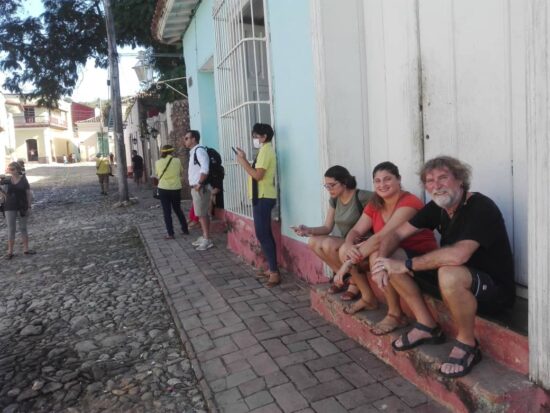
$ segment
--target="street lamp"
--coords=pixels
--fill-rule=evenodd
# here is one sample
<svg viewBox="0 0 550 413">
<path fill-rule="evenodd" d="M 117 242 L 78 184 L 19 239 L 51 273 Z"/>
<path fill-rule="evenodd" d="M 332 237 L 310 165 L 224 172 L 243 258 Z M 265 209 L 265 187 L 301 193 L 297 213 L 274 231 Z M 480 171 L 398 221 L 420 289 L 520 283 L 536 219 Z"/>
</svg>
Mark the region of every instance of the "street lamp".
<svg viewBox="0 0 550 413">
<path fill-rule="evenodd" d="M 159 133 L 159 131 L 153 127 L 152 126 L 149 130 L 149 133 L 152 138 L 155 139 L 158 137 Z"/>
<path fill-rule="evenodd" d="M 156 53 L 139 52 L 137 57 L 138 63 L 133 68 L 140 83 L 147 87 L 154 84 L 159 90 L 164 85 L 185 98 L 188 96 L 169 84 L 168 82 L 173 82 L 187 79 L 186 77 L 182 77 L 163 80 L 158 81 L 154 81 L 154 71 L 150 61 L 152 57 L 181 57 L 180 55 L 167 53 Z"/>
</svg>

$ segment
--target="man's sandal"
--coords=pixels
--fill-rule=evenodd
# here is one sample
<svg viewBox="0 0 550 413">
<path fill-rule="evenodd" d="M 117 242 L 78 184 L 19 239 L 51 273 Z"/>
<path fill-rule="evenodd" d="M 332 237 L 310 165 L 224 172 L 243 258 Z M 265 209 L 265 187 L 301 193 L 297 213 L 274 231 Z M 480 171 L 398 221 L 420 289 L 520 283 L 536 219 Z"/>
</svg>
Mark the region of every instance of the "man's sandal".
<svg viewBox="0 0 550 413">
<path fill-rule="evenodd" d="M 390 324 L 388 321 L 384 322 L 383 320 L 378 323 L 371 328 L 370 331 L 373 335 L 380 336 L 388 334 L 399 328 L 406 327 L 409 323 L 409 319 L 403 315 L 397 316 L 391 313 L 387 313 L 384 319 L 390 317 L 394 322 Z"/>
<path fill-rule="evenodd" d="M 396 351 L 405 351 L 416 347 L 422 344 L 442 344 L 445 340 L 445 336 L 441 329 L 439 324 L 432 328 L 417 322 L 413 324 L 413 328 L 400 336 L 402 344 L 398 347 L 396 343 L 398 341 L 396 340 L 392 342 L 392 348 Z M 408 335 L 410 331 L 415 328 L 419 330 L 430 334 L 430 337 L 423 337 L 411 343 L 409 340 Z"/>
<path fill-rule="evenodd" d="M 455 339 L 454 343 L 454 347 L 457 347 L 465 352 L 463 356 L 459 358 L 449 356 L 443 364 L 452 364 L 462 366 L 463 370 L 458 372 L 450 373 L 446 373 L 442 371 L 440 366 L 439 374 L 447 378 L 456 378 L 461 377 L 467 375 L 471 371 L 473 367 L 481 361 L 482 355 L 480 350 L 478 341 L 475 342 L 475 346 L 471 346 L 461 342 Z"/>
<path fill-rule="evenodd" d="M 372 304 L 368 302 L 361 298 L 357 302 L 346 307 L 344 307 L 343 312 L 348 315 L 353 315 L 360 311 L 365 310 L 376 310 L 378 307 L 378 303 Z"/>
</svg>

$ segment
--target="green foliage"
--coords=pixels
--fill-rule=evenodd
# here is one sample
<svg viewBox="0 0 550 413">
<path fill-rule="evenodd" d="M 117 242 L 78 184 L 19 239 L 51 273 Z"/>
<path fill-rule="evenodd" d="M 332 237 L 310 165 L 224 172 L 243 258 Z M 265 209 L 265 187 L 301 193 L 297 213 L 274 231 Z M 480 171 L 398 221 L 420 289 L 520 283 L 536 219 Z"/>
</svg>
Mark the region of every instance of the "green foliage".
<svg viewBox="0 0 550 413">
<path fill-rule="evenodd" d="M 38 98 L 40 104 L 54 108 L 62 97 L 71 95 L 78 81 L 79 69 L 85 65 L 88 58 L 93 58 L 97 67 L 108 67 L 106 31 L 101 0 L 42 0 L 44 12 L 41 16 L 21 17 L 22 0 L 0 0 L 0 69 L 7 75 L 3 87 L 11 92 L 21 94 L 26 86 L 32 86 L 33 92 L 25 94 L 32 98 Z M 117 45 L 141 46 L 152 49 L 153 53 L 165 52 L 178 53 L 178 47 L 162 45 L 152 39 L 150 26 L 157 0 L 113 0 L 113 11 L 116 28 Z M 183 59 L 160 59 L 155 62 L 162 78 L 170 77 L 173 70 L 183 71 Z"/>
</svg>

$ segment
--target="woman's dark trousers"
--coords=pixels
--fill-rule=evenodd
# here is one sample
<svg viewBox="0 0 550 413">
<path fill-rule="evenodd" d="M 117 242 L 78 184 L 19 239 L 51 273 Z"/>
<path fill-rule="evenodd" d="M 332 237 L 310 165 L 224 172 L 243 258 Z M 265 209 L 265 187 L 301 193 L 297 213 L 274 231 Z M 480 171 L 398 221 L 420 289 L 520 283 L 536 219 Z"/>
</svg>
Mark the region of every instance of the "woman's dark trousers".
<svg viewBox="0 0 550 413">
<path fill-rule="evenodd" d="M 159 188 L 160 201 L 162 206 L 164 219 L 168 235 L 173 236 L 174 232 L 172 217 L 171 212 L 174 211 L 180 223 L 182 232 L 188 235 L 188 228 L 186 219 L 181 208 L 181 190 L 168 190 Z"/>
<path fill-rule="evenodd" d="M 271 212 L 276 203 L 276 199 L 266 198 L 259 198 L 256 205 L 253 206 L 253 216 L 256 236 L 260 243 L 262 251 L 268 262 L 269 270 L 273 272 L 278 272 L 276 246 L 271 227 Z"/>
</svg>

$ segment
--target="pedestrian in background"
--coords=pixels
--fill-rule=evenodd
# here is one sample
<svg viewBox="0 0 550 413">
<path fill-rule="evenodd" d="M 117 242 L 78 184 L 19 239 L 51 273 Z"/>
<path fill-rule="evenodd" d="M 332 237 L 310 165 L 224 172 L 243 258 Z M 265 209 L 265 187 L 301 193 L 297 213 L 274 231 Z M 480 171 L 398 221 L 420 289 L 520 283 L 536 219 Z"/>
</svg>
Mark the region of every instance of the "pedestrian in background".
<svg viewBox="0 0 550 413">
<path fill-rule="evenodd" d="M 4 208 L 8 231 L 8 250 L 5 259 L 9 260 L 14 257 L 14 250 L 16 227 L 17 220 L 19 220 L 19 226 L 23 247 L 23 253 L 27 256 L 36 252 L 29 249 L 29 238 L 27 228 L 27 222 L 32 200 L 32 196 L 29 184 L 26 177 L 22 172 L 19 162 L 13 162 L 8 165 L 6 172 L 11 176 L 2 176 L 0 179 L 0 185 L 6 185 L 6 196 Z"/>
<path fill-rule="evenodd" d="M 172 155 L 175 149 L 172 145 L 164 145 L 161 150 L 161 158 L 155 163 L 155 173 L 159 178 L 158 185 L 159 193 L 167 234 L 164 239 L 174 239 L 174 231 L 172 217 L 172 209 L 180 222 L 182 234 L 189 234 L 187 223 L 181 207 L 181 195 L 183 168 L 180 160 Z"/>
<path fill-rule="evenodd" d="M 134 181 L 138 189 L 140 188 L 144 169 L 144 166 L 143 157 L 139 156 L 136 150 L 132 150 L 132 159 L 131 157 L 133 175 L 134 177 Z"/>
<path fill-rule="evenodd" d="M 246 154 L 241 148 L 237 148 L 237 161 L 250 177 L 248 186 L 249 196 L 252 200 L 253 208 L 253 217 L 256 235 L 261 246 L 262 251 L 267 258 L 269 269 L 265 274 L 269 277 L 266 287 L 271 288 L 281 283 L 277 260 L 276 244 L 271 227 L 271 212 L 276 203 L 277 191 L 275 184 L 276 168 L 276 154 L 271 142 L 275 133 L 270 125 L 258 123 L 253 126 L 252 135 L 254 148 L 259 148 L 258 154 L 252 165 L 248 162 Z"/>
<path fill-rule="evenodd" d="M 111 165 L 109 158 L 105 157 L 100 153 L 96 153 L 96 173 L 98 177 L 99 182 L 102 195 L 107 195 L 109 187 L 109 178 L 112 174 Z"/>
</svg>

